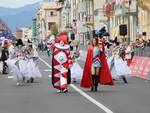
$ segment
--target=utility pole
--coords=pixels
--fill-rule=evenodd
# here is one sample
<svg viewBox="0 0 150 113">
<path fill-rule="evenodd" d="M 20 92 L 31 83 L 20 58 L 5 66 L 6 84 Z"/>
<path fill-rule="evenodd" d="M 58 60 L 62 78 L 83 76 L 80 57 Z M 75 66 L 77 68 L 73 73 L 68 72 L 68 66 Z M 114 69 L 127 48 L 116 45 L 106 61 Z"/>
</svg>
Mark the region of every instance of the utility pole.
<svg viewBox="0 0 150 113">
<path fill-rule="evenodd" d="M 128 15 L 128 41 L 130 41 L 130 10 L 131 0 L 129 0 L 129 4 Z"/>
<path fill-rule="evenodd" d="M 136 18 L 136 23 L 137 29 L 139 27 L 139 23 L 138 12 L 138 0 L 136 0 L 136 16 L 137 20 Z"/>
<path fill-rule="evenodd" d="M 67 15 L 67 27 L 70 28 L 70 22 L 71 24 L 70 19 L 70 17 L 71 13 L 70 15 L 71 11 L 71 5 L 70 0 L 67 0 L 66 3 Z"/>
<path fill-rule="evenodd" d="M 94 8 L 95 10 L 94 5 L 94 0 L 92 0 L 92 13 L 93 19 L 92 17 L 93 21 L 92 20 L 93 24 L 93 30 L 94 28 L 94 15 L 95 17 L 94 12 Z"/>
</svg>

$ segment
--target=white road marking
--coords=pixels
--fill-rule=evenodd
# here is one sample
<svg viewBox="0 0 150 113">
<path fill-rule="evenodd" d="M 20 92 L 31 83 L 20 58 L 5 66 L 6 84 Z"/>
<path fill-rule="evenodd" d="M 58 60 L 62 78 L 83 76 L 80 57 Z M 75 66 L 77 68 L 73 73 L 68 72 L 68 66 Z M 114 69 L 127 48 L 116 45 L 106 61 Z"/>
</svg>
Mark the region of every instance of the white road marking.
<svg viewBox="0 0 150 113">
<path fill-rule="evenodd" d="M 43 71 L 47 72 L 51 72 L 51 70 L 50 69 L 46 69 Z"/>
<path fill-rule="evenodd" d="M 51 69 L 52 67 L 45 61 L 41 58 L 39 56 L 39 59 L 43 62 Z"/>
<path fill-rule="evenodd" d="M 49 78 L 53 77 L 51 76 L 53 75 L 48 75 Z"/>
<path fill-rule="evenodd" d="M 91 102 L 96 105 L 101 109 L 107 113 L 113 113 L 110 109 L 105 106 L 90 96 L 83 91 L 77 87 L 75 85 L 71 84 L 71 87 L 83 96 Z"/>
<path fill-rule="evenodd" d="M 102 110 L 107 113 L 114 113 L 114 112 L 110 110 L 110 109 L 99 102 L 87 94 L 83 91 L 74 85 L 72 83 L 70 86 L 80 94 L 88 100 L 94 104 Z M 52 68 L 49 64 L 39 57 L 40 60 L 50 68 Z M 51 78 L 51 75 L 48 76 Z"/>
<path fill-rule="evenodd" d="M 9 79 L 15 78 L 12 76 L 8 76 L 8 80 Z"/>
</svg>

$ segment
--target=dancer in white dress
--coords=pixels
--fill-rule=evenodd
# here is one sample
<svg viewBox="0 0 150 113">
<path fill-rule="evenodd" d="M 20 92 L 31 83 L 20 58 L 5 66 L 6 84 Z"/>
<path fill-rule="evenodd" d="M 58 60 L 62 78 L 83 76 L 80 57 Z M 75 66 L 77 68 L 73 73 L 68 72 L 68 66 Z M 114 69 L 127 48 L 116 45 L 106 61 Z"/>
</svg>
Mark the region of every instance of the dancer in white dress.
<svg viewBox="0 0 150 113">
<path fill-rule="evenodd" d="M 39 78 L 43 77 L 42 76 L 42 75 L 38 67 L 37 62 L 38 58 L 38 54 L 36 50 L 36 47 L 33 46 L 32 48 L 32 45 L 30 45 L 28 49 L 28 53 L 27 58 L 28 59 L 27 64 L 28 75 L 29 81 L 27 81 L 33 83 L 34 81 L 34 79 Z"/>
<path fill-rule="evenodd" d="M 71 79 L 75 84 L 77 81 L 79 84 L 82 78 L 83 73 L 83 69 L 81 67 L 78 62 L 79 62 L 80 58 L 79 60 L 80 53 L 79 52 L 79 48 L 77 47 L 75 48 L 73 48 L 73 49 L 70 53 L 72 56 L 73 63 L 71 67 L 70 66 L 71 72 Z"/>
<path fill-rule="evenodd" d="M 113 79 L 117 80 L 118 79 L 123 79 L 124 83 L 127 83 L 127 81 L 126 77 L 129 77 L 131 74 L 131 70 L 127 65 L 125 61 L 120 57 L 120 47 L 118 46 L 116 46 L 113 52 L 113 55 L 112 56 L 108 58 L 108 62 L 113 78 Z"/>
<path fill-rule="evenodd" d="M 21 42 L 17 42 L 17 46 L 15 49 L 14 46 L 13 47 L 12 43 L 10 40 L 8 48 L 9 52 L 9 58 L 6 62 L 10 69 L 13 73 L 13 78 L 17 83 L 17 85 L 22 85 L 24 82 L 24 78 L 21 72 L 20 73 L 19 61 L 20 57 L 21 59 L 21 49 L 23 45 L 24 44 L 20 41 Z"/>
<path fill-rule="evenodd" d="M 71 78 L 73 82 L 80 82 L 82 78 L 83 72 L 83 70 L 79 64 L 77 59 L 75 59 L 73 65 L 71 67 Z"/>
</svg>

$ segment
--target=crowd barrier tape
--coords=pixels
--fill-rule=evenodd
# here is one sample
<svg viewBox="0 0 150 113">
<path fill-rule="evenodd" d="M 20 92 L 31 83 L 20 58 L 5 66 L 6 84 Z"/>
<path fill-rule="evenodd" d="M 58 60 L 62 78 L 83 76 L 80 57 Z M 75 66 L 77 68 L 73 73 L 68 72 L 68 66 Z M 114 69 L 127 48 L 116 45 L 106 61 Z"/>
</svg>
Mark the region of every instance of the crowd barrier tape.
<svg viewBox="0 0 150 113">
<path fill-rule="evenodd" d="M 134 56 L 130 65 L 130 67 L 132 72 L 132 76 L 140 77 L 141 78 L 145 79 L 149 79 L 150 65 L 150 58 L 146 57 L 144 57 Z"/>
</svg>

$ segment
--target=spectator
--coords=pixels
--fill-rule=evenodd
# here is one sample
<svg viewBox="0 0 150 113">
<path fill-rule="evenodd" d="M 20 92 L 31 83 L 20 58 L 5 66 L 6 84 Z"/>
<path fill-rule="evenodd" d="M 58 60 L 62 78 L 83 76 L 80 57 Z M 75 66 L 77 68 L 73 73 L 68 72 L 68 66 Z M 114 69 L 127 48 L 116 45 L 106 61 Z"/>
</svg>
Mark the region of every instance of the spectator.
<svg viewBox="0 0 150 113">
<path fill-rule="evenodd" d="M 142 35 L 139 35 L 137 40 L 136 38 L 136 50 L 137 56 L 143 56 L 144 49 L 144 45 L 142 37 Z"/>
<path fill-rule="evenodd" d="M 2 73 L 4 74 L 8 74 L 8 67 L 6 62 L 4 62 L 8 59 L 9 55 L 8 48 L 7 49 L 8 45 L 8 40 L 5 40 L 4 42 L 4 46 L 2 50 L 1 56 L 1 60 L 3 63 L 3 69 Z"/>
</svg>

